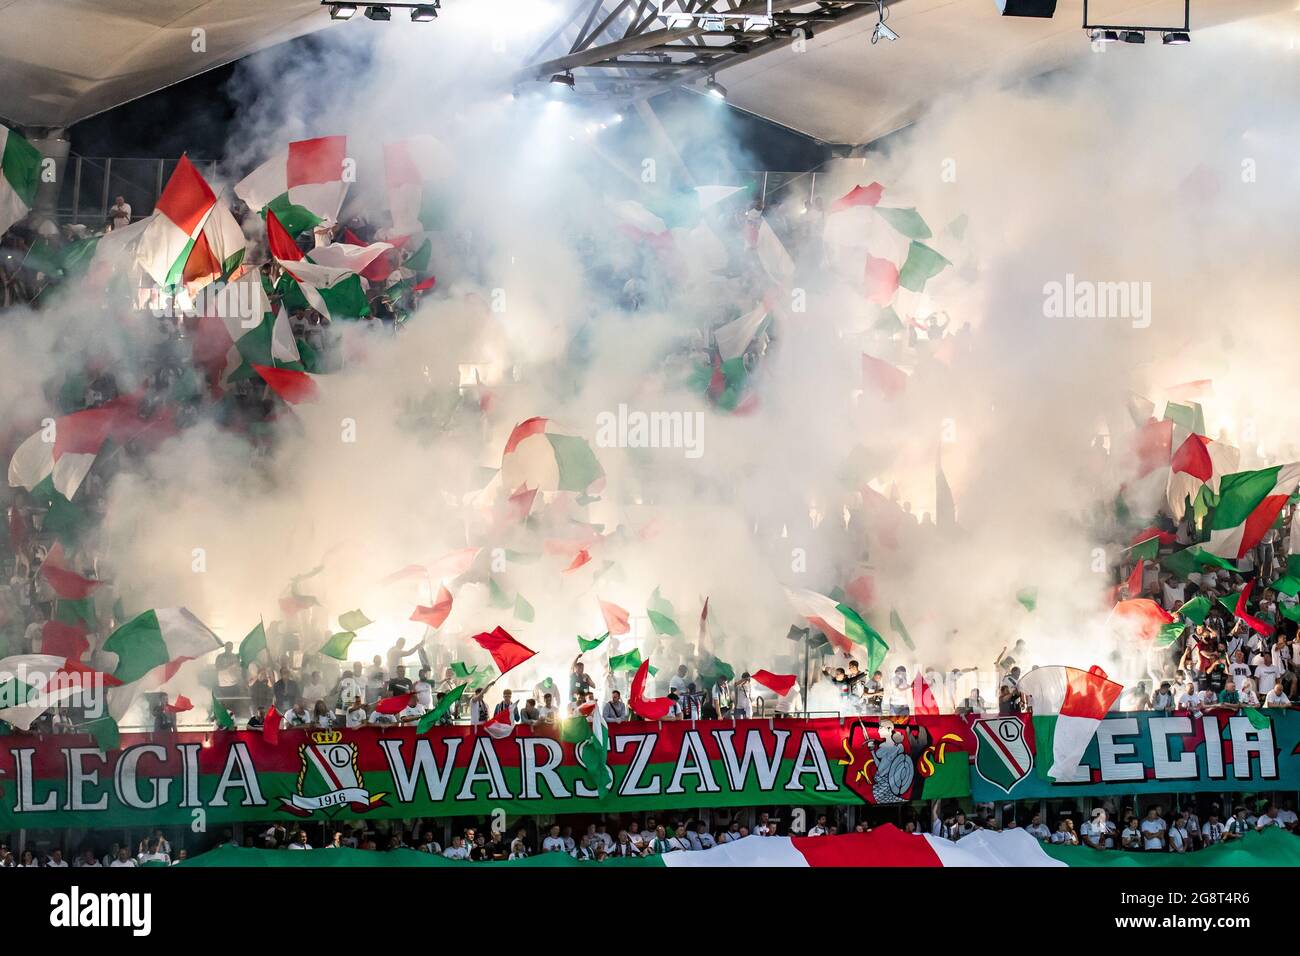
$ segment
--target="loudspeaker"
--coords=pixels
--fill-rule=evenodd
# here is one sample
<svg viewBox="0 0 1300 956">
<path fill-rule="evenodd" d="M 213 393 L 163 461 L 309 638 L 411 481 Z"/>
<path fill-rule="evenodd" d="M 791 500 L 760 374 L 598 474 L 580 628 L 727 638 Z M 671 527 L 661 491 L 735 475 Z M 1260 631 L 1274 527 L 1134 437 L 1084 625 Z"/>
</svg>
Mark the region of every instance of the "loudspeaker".
<svg viewBox="0 0 1300 956">
<path fill-rule="evenodd" d="M 1001 16 L 1049 18 L 1054 16 L 1057 0 L 994 0 Z"/>
</svg>

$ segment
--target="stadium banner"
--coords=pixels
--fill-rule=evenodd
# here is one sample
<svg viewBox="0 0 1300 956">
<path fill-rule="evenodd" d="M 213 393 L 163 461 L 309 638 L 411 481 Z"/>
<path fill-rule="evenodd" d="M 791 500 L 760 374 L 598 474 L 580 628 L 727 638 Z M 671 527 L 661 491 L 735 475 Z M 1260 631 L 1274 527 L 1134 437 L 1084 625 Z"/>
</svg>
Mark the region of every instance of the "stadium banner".
<svg viewBox="0 0 1300 956">
<path fill-rule="evenodd" d="M 354 819 L 363 817 L 488 816 L 499 808 L 512 815 L 765 805 L 899 804 L 914 799 L 969 796 L 971 737 L 966 721 L 952 715 L 893 722 L 876 718 L 768 719 L 611 723 L 604 797 L 596 789 L 596 748 L 587 746 L 588 725 L 580 718 L 547 730 L 518 727 L 502 740 L 468 726 L 439 727 L 419 736 L 413 727 L 346 730 L 281 730 L 274 744 L 260 732 L 224 731 L 121 735 L 119 749 L 104 754 L 89 737 L 12 735 L 0 738 L 0 832 L 23 828 L 192 825 L 212 826 L 236 821 Z"/>
<path fill-rule="evenodd" d="M 1294 791 L 1300 788 L 1300 713 L 1288 710 L 1231 711 L 1218 709 L 1203 714 L 1142 712 L 1110 714 L 1100 722 L 1079 763 L 1079 771 L 1071 783 L 1047 777 L 1053 762 L 1050 718 L 1026 715 L 974 718 L 970 724 L 976 752 L 971 767 L 971 795 L 977 801 L 1146 793 Z"/>
</svg>

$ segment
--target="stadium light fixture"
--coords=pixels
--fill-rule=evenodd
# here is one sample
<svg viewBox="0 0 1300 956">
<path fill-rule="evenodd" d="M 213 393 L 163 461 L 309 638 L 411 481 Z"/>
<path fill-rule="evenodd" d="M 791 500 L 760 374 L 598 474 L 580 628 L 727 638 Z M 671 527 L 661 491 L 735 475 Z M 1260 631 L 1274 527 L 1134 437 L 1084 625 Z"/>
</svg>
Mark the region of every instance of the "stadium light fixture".
<svg viewBox="0 0 1300 956">
<path fill-rule="evenodd" d="M 1140 45 L 1145 44 L 1147 33 L 1161 33 L 1163 45 L 1182 45 L 1190 42 L 1190 0 L 1184 0 L 1184 22 L 1180 25 L 1168 24 L 1164 26 L 1092 23 L 1089 19 L 1089 0 L 1083 0 L 1083 27 L 1092 43 L 1109 43 L 1119 41 Z"/>
<path fill-rule="evenodd" d="M 713 76 L 709 76 L 704 88 L 709 95 L 717 99 L 725 101 L 727 97 L 727 91 Z"/>
<path fill-rule="evenodd" d="M 332 20 L 350 20 L 356 13 L 358 8 L 356 4 L 344 3 L 337 3 L 329 5 L 329 13 Z"/>
<path fill-rule="evenodd" d="M 430 4 L 428 5 L 420 5 L 411 9 L 410 18 L 411 22 L 428 22 L 437 18 L 438 14 L 436 5 Z"/>
<path fill-rule="evenodd" d="M 375 22 L 386 22 L 391 21 L 391 11 L 387 6 L 375 5 L 371 5 L 366 7 L 365 16 Z"/>
<path fill-rule="evenodd" d="M 576 86 L 576 80 L 571 71 L 552 75 L 550 79 L 550 83 L 565 86 L 571 89 Z"/>
</svg>

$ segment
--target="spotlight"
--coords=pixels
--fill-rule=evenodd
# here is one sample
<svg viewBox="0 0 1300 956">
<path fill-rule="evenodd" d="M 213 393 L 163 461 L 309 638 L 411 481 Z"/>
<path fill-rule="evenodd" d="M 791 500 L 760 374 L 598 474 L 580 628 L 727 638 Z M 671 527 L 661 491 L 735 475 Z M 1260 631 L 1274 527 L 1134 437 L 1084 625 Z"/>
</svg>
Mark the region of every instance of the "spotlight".
<svg viewBox="0 0 1300 956">
<path fill-rule="evenodd" d="M 411 9 L 410 18 L 411 22 L 428 22 L 434 20 L 438 15 L 436 5 L 419 5 Z"/>
<path fill-rule="evenodd" d="M 706 93 L 720 100 L 725 100 L 727 96 L 727 92 L 724 86 L 718 83 L 714 77 L 710 75 L 704 87 Z"/>
<path fill-rule="evenodd" d="M 1091 31 L 1090 38 L 1092 42 L 1103 43 L 1118 42 L 1119 36 L 1116 31 L 1107 29 L 1096 29 Z"/>
<path fill-rule="evenodd" d="M 1162 36 L 1162 43 L 1165 45 L 1184 45 L 1190 43 L 1190 37 L 1189 33 L 1182 31 L 1165 32 Z"/>
<path fill-rule="evenodd" d="M 329 13 L 332 20 L 350 20 L 356 13 L 358 8 L 356 4 L 344 3 L 339 3 L 330 5 Z"/>
<path fill-rule="evenodd" d="M 1120 38 L 1123 42 L 1133 44 L 1145 44 L 1145 32 L 1134 30 L 1129 30 L 1121 32 Z"/>
<path fill-rule="evenodd" d="M 572 73 L 567 71 L 564 73 L 558 73 L 553 75 L 550 79 L 550 83 L 566 86 L 573 89 L 576 85 L 576 81 Z"/>
<path fill-rule="evenodd" d="M 380 22 L 387 22 L 391 20 L 391 12 L 388 7 L 374 5 L 366 7 L 365 16 L 373 21 Z"/>
</svg>

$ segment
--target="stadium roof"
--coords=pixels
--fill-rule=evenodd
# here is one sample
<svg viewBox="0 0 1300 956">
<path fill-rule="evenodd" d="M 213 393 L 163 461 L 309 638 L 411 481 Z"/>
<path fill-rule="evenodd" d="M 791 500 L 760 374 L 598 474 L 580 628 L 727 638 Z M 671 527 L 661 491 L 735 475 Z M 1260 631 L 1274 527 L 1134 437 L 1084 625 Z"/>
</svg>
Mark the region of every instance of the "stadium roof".
<svg viewBox="0 0 1300 956">
<path fill-rule="evenodd" d="M 642 4 L 613 0 L 550 0 L 562 26 L 528 65 L 540 67 L 576 57 L 579 86 L 623 80 L 623 96 L 661 89 L 677 80 L 701 81 L 711 71 L 724 82 L 734 105 L 829 143 L 866 143 L 911 121 L 928 101 L 989 74 L 1019 79 L 1067 65 L 1093 53 L 1081 32 L 1083 0 L 1060 0 L 1054 19 L 999 17 L 993 0 L 887 0 L 890 26 L 902 39 L 871 44 L 876 6 L 859 0 L 773 0 L 787 26 L 809 16 L 824 23 L 801 54 L 783 40 L 667 30 L 656 17 L 635 18 Z M 317 0 L 0 0 L 0 119 L 25 127 L 62 127 L 272 45 L 333 24 Z M 1181 24 L 1184 0 L 1089 0 L 1092 21 L 1165 25 Z M 1294 10 L 1294 0 L 1192 0 L 1192 29 Z M 1118 50 L 1113 54 L 1177 55 L 1177 50 Z M 745 0 L 735 7 L 752 13 L 765 6 L 764 0 Z M 205 30 L 203 49 L 195 51 L 194 28 Z M 397 18 L 386 29 L 411 29 Z M 727 9 L 722 0 L 695 6 Z M 446 7 L 469 0 L 445 0 Z"/>
</svg>

